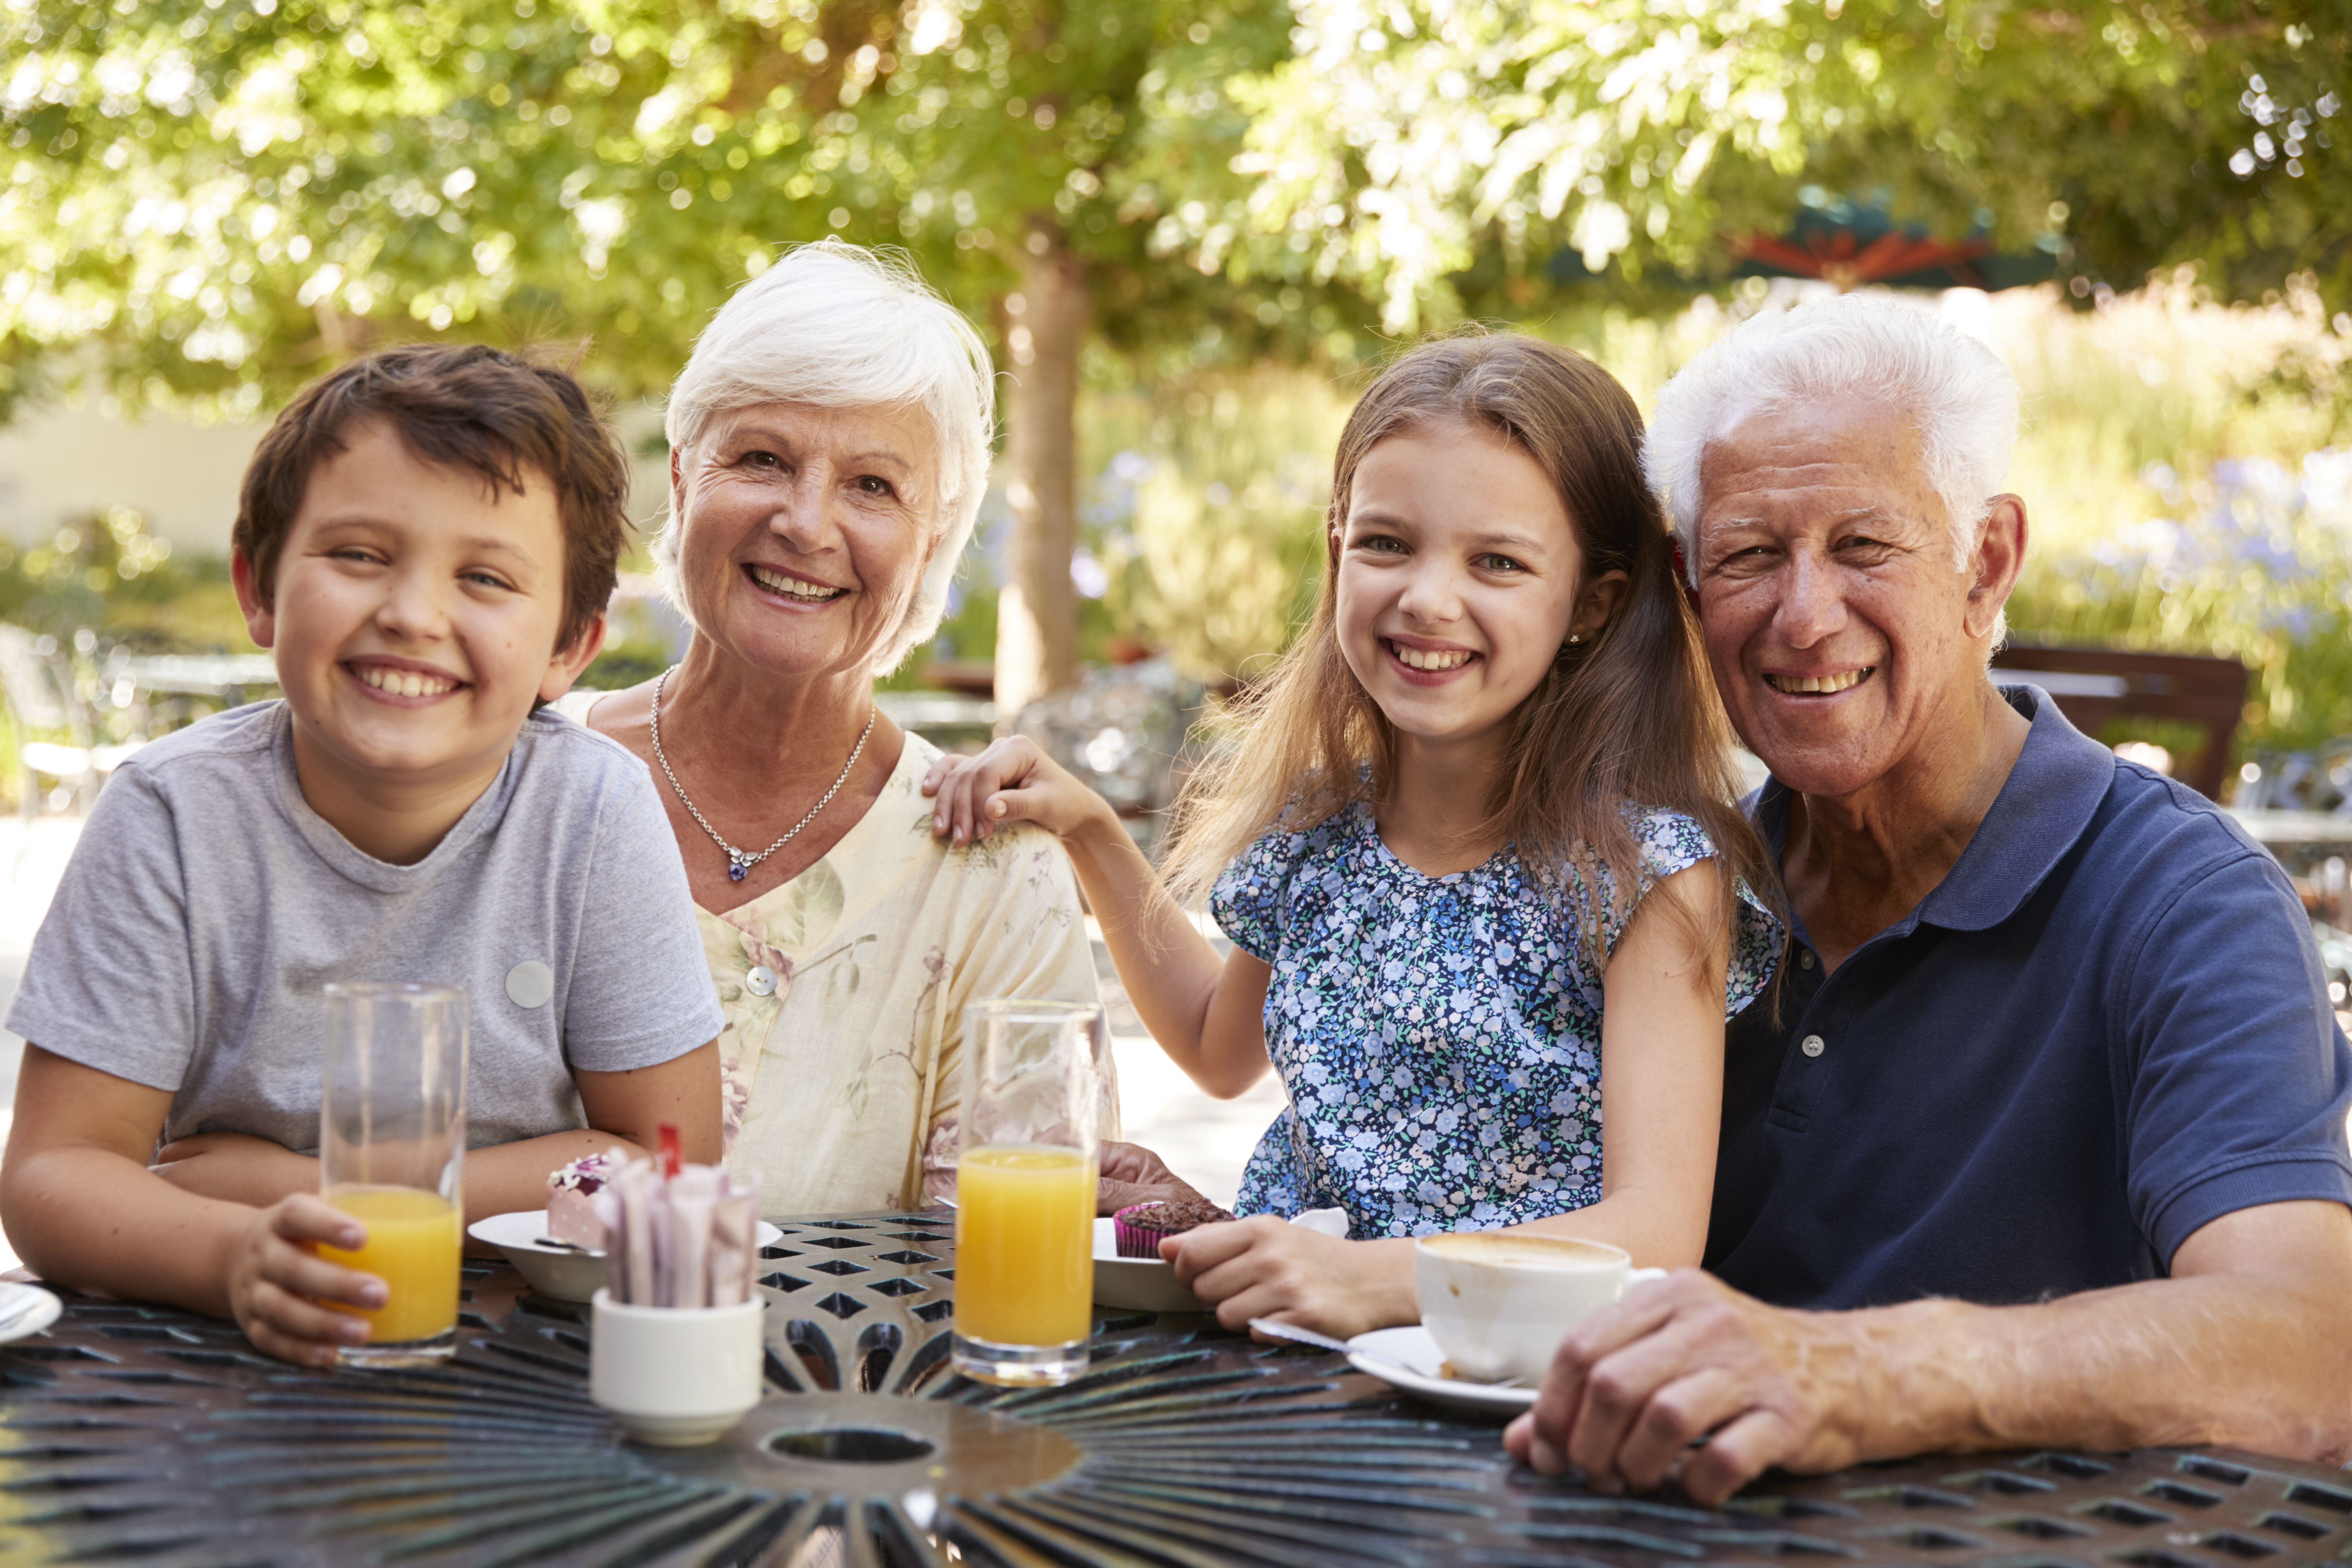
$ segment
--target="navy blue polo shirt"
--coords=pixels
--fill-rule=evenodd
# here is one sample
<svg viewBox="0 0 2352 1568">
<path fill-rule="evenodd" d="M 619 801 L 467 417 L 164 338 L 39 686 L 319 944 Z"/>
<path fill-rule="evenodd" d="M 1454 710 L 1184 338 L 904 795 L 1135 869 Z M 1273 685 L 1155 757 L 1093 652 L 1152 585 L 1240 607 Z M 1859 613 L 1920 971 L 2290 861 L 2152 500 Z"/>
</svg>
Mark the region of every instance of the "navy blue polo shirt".
<svg viewBox="0 0 2352 1568">
<path fill-rule="evenodd" d="M 2346 1119 L 2352 1098 L 2352 1051 L 2334 1019 L 2306 916 L 2278 864 L 2217 808 L 2189 789 L 2114 755 L 2074 728 L 2038 687 L 2002 692 L 2032 726 L 2021 757 L 1986 818 L 1944 881 L 1914 909 L 1825 975 L 1798 924 L 1775 1024 L 1769 994 L 1728 1026 L 1722 1136 L 1706 1266 L 1734 1287 L 1783 1306 L 1843 1310 L 1938 1295 L 1991 1304 L 2023 1302 L 2164 1275 L 2179 1245 L 2207 1222 L 2247 1207 L 2301 1198 L 2352 1203 Z M 1757 798 L 1756 819 L 1775 856 L 1782 846 L 1789 792 L 1774 780 Z"/>
</svg>

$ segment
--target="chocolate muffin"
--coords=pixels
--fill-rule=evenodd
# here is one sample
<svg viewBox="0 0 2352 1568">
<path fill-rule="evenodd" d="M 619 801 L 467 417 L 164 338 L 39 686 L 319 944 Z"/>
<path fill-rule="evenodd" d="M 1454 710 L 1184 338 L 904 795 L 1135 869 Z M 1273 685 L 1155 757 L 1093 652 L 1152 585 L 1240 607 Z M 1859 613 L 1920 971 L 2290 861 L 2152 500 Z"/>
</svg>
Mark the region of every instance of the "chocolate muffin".
<svg viewBox="0 0 2352 1568">
<path fill-rule="evenodd" d="M 1204 1225 L 1232 1220 L 1234 1216 L 1205 1198 L 1175 1201 L 1155 1200 L 1129 1207 L 1114 1214 L 1114 1237 L 1119 1257 L 1158 1260 L 1160 1242 L 1167 1237 L 1183 1234 Z"/>
</svg>

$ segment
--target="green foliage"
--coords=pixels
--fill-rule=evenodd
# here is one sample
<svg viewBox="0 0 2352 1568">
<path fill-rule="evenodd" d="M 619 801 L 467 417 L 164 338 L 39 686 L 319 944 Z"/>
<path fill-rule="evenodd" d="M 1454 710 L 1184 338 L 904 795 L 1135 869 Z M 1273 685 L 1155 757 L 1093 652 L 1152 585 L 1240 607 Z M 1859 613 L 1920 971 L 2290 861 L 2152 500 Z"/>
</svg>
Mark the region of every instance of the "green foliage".
<svg viewBox="0 0 2352 1568">
<path fill-rule="evenodd" d="M 2307 272 L 2335 311 L 2352 308 L 2352 171 L 2336 144 L 2352 53 L 2352 11 L 2338 4 L 2290 5 L 2179 0 L 1943 4 L 1900 0 L 1732 0 L 1707 5 L 1644 0 L 1298 0 L 1294 57 L 1232 85 L 1253 119 L 1241 171 L 1255 178 L 1237 235 L 1192 225 L 1204 262 L 1236 248 L 1273 272 L 1350 279 L 1381 298 L 1387 326 L 1543 303 L 1547 261 L 1566 246 L 1620 298 L 1669 298 L 1679 279 L 1720 277 L 1741 235 L 1781 233 L 1807 190 L 1885 195 L 1896 214 L 1955 238 L 1982 225 L 2002 250 L 2022 250 L 2054 234 L 2067 272 L 2129 288 L 2151 267 L 2196 259 L 2226 298 L 2251 298 Z"/>
<path fill-rule="evenodd" d="M 133 509 L 118 507 L 69 521 L 48 538 L 24 548 L 0 538 L 0 620 L 56 638 L 94 706 L 103 739 L 127 739 L 129 719 L 100 699 L 100 654 L 118 647 L 142 652 L 253 652 L 222 559 L 189 560 L 147 531 L 146 520 Z M 7 705 L 0 702 L 0 811 L 19 806 L 16 749 L 21 740 L 64 737 L 20 735 Z"/>
<path fill-rule="evenodd" d="M 641 639 L 608 642 L 575 684 L 582 688 L 602 691 L 622 690 L 653 679 L 667 669 L 673 661 L 669 650 L 659 643 Z"/>
<path fill-rule="evenodd" d="M 1207 679 L 1248 674 L 1286 645 L 1311 609 L 1322 572 L 1321 523 L 1328 492 L 1332 453 L 1351 401 L 1349 390 L 1320 375 L 1264 370 L 1211 374 L 1159 383 L 1150 392 L 1097 399 L 1087 423 L 1090 446 L 1116 446 L 1096 487 L 1104 517 L 1096 543 L 1110 585 L 1106 600 L 1117 620 L 1145 642 L 1167 650 L 1187 672 Z"/>
<path fill-rule="evenodd" d="M 2326 330 L 2318 301 L 2305 289 L 2270 308 L 2227 308 L 2200 301 L 2200 289 L 2186 276 L 2078 315 L 2023 291 L 1996 299 L 1989 327 L 2024 390 L 2030 420 L 2009 483 L 2027 501 L 2033 542 L 2009 616 L 2021 639 L 2231 654 L 2252 671 L 2242 744 L 2252 748 L 2303 748 L 2352 730 L 2352 461 L 2336 446 L 2352 437 L 2346 399 L 2352 344 Z"/>
<path fill-rule="evenodd" d="M 2352 179 L 2339 146 L 2352 7 L 2225 0 L 2048 1 L 1291 0 L 422 0 L 378 6 L 350 0 L 0 0 L 0 412 L 81 379 L 139 409 L 174 402 L 244 418 L 371 342 L 445 333 L 502 342 L 593 337 L 585 371 L 625 396 L 666 385 L 708 313 L 787 244 L 831 235 L 898 246 L 1021 359 L 1000 308 L 1016 248 L 1051 226 L 1087 260 L 1096 319 L 1087 472 L 1135 451 L 1150 468 L 1087 526 L 1111 591 L 1086 611 L 1091 646 L 1124 617 L 1203 669 L 1230 670 L 1281 644 L 1314 576 L 1313 505 L 1343 397 L 1335 380 L 1379 353 L 1373 338 L 1467 313 L 1510 316 L 1592 351 L 1645 397 L 1720 319 L 1712 288 L 1744 235 L 1782 231 L 1806 193 L 1883 193 L 1897 216 L 1952 235 L 1982 226 L 2004 251 L 2051 243 L 2084 290 L 2074 318 L 2039 297 L 2032 339 L 2003 338 L 2041 420 L 2018 463 L 2041 538 L 2016 617 L 2028 631 L 2245 647 L 2264 671 L 2264 735 L 2335 723 L 2322 632 L 2242 628 L 2287 609 L 2214 580 L 2210 610 L 2095 558 L 2095 541 L 2170 510 L 2200 527 L 2221 502 L 2216 458 L 2299 460 L 2342 437 Z M 243 645 L 224 580 L 121 572 L 97 530 L 40 563 L 0 565 L 0 613 L 152 634 L 166 614 L 199 616 L 193 642 Z M 2203 338 L 2090 303 L 2183 261 L 2221 300 L 2278 297 L 2287 328 L 2235 317 Z M 949 641 L 965 657 L 991 651 L 992 590 L 974 577 Z M 2137 476 L 2160 461 L 2179 476 L 2179 504 Z M 2162 309 L 2210 325 L 2187 282 Z M 1271 356 L 1310 366 L 1300 377 L 1239 368 Z M 1593 277 L 1554 280 L 1562 246 Z"/>
<path fill-rule="evenodd" d="M 2352 39 L 2347 7 L 2174 0 L 1922 5 L 1902 0 L 1660 5 L 1657 0 L 157 0 L 137 5 L 17 0 L 0 10 L 0 408 L 38 392 L 62 344 L 133 407 L 191 400 L 241 417 L 370 341 L 451 331 L 496 341 L 594 336 L 593 374 L 631 395 L 665 384 L 701 320 L 781 244 L 833 235 L 905 246 L 955 299 L 995 326 L 1013 248 L 1051 225 L 1087 259 L 1100 336 L 1155 379 L 1281 352 L 1348 366 L 1367 354 L 1370 308 L 1395 332 L 1465 311 L 1541 315 L 1572 296 L 1547 270 L 1562 246 L 1581 254 L 1619 303 L 1666 304 L 1723 271 L 1740 235 L 1782 230 L 1807 189 L 1885 194 L 1897 215 L 2021 250 L 2048 236 L 2073 274 L 2128 287 L 2150 267 L 2194 258 L 2223 298 L 2252 298 L 2307 272 L 2331 312 L 2352 305 L 2352 176 L 2335 141 Z"/>
<path fill-rule="evenodd" d="M 170 542 L 149 534 L 145 518 L 131 508 L 118 507 L 68 522 L 47 539 L 22 549 L 0 538 L 0 619 L 68 641 L 76 632 L 88 628 L 107 640 L 150 651 L 251 651 L 222 560 L 190 561 L 173 555 Z"/>
<path fill-rule="evenodd" d="M 983 321 L 1014 275 L 1005 257 L 1036 225 L 1059 225 L 1093 270 L 1098 329 L 1122 350 L 1215 362 L 1345 321 L 1345 296 L 1258 298 L 1164 256 L 1155 225 L 1200 176 L 1220 181 L 1243 122 L 1222 86 L 1233 72 L 1273 65 L 1286 49 L 1287 12 L 1273 0 L 1160 4 L 835 0 L 422 0 L 401 5 L 162 0 L 138 6 L 19 3 L 0 10 L 0 403 L 65 344 L 131 408 L 188 400 L 241 418 L 372 341 L 447 332 L 499 342 L 593 336 L 590 371 L 624 394 L 666 386 L 703 319 L 782 244 L 829 235 L 908 246 L 925 273 Z"/>
<path fill-rule="evenodd" d="M 2174 512 L 2119 531 L 2091 549 L 2045 555 L 2013 602 L 2017 622 L 2045 641 L 2218 653 L 2239 658 L 2252 673 L 2243 739 L 2248 747 L 2305 749 L 2352 731 L 2352 451 L 2315 453 L 2293 468 L 2267 459 L 2221 460 L 2193 482 L 2159 468 L 2153 476 Z"/>
</svg>

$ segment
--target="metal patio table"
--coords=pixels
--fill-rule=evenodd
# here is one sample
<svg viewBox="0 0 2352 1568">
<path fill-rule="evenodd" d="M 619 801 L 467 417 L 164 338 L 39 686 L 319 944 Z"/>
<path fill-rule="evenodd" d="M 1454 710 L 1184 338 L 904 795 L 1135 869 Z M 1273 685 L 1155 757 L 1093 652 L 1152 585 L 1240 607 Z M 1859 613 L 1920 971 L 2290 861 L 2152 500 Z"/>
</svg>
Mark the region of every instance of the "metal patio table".
<svg viewBox="0 0 2352 1568">
<path fill-rule="evenodd" d="M 659 1450 L 625 1443 L 586 1397 L 586 1309 L 535 1296 L 504 1266 L 467 1264 L 461 1351 L 446 1367 L 420 1372 L 320 1372 L 264 1359 L 228 1324 L 171 1310 L 75 1298 L 54 1329 L 0 1351 L 0 1563 L 206 1566 L 398 1563 L 623 1568 L 757 1563 L 790 1568 L 951 1563 L 1177 1568 L 1423 1564 L 1964 1563 L 2003 1568 L 2237 1568 L 2337 1562 L 2352 1552 L 2352 1477 L 2235 1452 L 2168 1450 L 1933 1459 L 1809 1479 L 1770 1478 L 1720 1510 L 1674 1498 L 1608 1499 L 1517 1469 L 1498 1447 L 1499 1426 L 1450 1417 L 1350 1371 L 1336 1356 L 1256 1345 L 1202 1315 L 1098 1314 L 1095 1370 L 1066 1388 L 1013 1392 L 963 1381 L 946 1365 L 954 1252 L 948 1215 L 928 1211 L 792 1221 L 767 1257 L 769 1397 L 727 1440 L 705 1449 Z"/>
</svg>

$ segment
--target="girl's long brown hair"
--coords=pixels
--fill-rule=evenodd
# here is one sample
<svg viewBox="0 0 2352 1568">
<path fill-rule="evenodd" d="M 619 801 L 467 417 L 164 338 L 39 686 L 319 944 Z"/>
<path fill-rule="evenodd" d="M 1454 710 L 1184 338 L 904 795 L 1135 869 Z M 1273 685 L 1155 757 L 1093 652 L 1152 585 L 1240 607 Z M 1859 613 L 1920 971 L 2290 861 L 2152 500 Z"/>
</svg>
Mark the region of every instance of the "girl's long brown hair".
<svg viewBox="0 0 2352 1568">
<path fill-rule="evenodd" d="M 1380 800 L 1394 774 L 1396 733 L 1344 660 L 1335 631 L 1338 558 L 1357 468 L 1374 444 L 1403 431 L 1457 421 L 1495 431 L 1524 450 L 1547 472 L 1564 503 L 1583 555 L 1583 581 L 1620 569 L 1630 578 L 1614 615 L 1589 643 L 1568 647 L 1512 718 L 1513 733 L 1477 836 L 1506 838 L 1534 881 L 1576 905 L 1584 956 L 1597 973 L 1606 968 L 1606 907 L 1592 896 L 1595 869 L 1606 867 L 1621 914 L 1638 885 L 1639 851 L 1621 808 L 1626 802 L 1684 812 L 1713 839 L 1727 910 L 1735 875 L 1775 903 L 1778 882 L 1737 799 L 1728 731 L 1706 666 L 1696 618 L 1679 585 L 1662 512 L 1640 468 L 1642 419 L 1629 393 L 1608 373 L 1577 352 L 1519 334 L 1452 337 L 1413 349 L 1389 364 L 1353 409 L 1339 443 L 1327 520 L 1327 571 L 1311 622 L 1270 674 L 1236 703 L 1230 731 L 1180 799 L 1168 868 L 1171 891 L 1188 904 L 1204 895 L 1222 870 L 1271 827 L 1303 832 L 1360 800 Z M 1729 950 L 1729 921 L 1686 936 L 1717 967 Z"/>
</svg>

